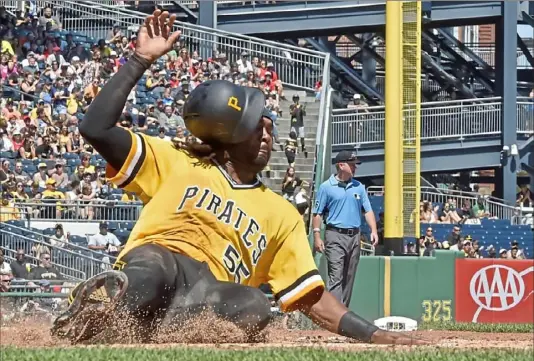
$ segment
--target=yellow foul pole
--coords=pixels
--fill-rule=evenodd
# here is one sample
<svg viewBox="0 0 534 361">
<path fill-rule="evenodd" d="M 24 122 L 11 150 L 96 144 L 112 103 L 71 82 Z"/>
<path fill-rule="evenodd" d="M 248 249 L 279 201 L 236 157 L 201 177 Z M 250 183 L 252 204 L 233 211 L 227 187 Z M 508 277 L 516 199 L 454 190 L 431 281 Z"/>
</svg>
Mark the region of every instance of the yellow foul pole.
<svg viewBox="0 0 534 361">
<path fill-rule="evenodd" d="M 402 207 L 403 201 L 403 168 L 402 164 L 403 152 L 403 141 L 402 137 L 403 131 L 403 83 L 402 38 L 402 1 L 391 1 L 386 2 L 386 85 L 385 96 L 386 100 L 385 135 L 385 194 L 384 198 L 385 214 L 384 244 L 387 251 L 392 251 L 396 254 L 402 253 L 403 243 L 403 211 Z"/>
</svg>

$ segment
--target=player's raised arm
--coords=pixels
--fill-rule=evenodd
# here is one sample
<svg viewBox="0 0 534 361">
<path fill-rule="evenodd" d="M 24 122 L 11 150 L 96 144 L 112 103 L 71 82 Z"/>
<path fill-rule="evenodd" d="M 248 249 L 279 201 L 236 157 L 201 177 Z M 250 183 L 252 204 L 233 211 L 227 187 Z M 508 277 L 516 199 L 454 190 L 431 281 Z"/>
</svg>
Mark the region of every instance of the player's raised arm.
<svg viewBox="0 0 534 361">
<path fill-rule="evenodd" d="M 139 31 L 135 53 L 129 60 L 112 78 L 104 87 L 92 103 L 79 127 L 81 135 L 102 155 L 113 168 L 120 169 L 126 161 L 132 146 L 132 133 L 115 125 L 124 107 L 127 97 L 137 82 L 154 61 L 171 50 L 173 45 L 179 37 L 179 32 L 171 33 L 176 16 L 156 9 L 153 14 L 147 17 L 144 24 Z"/>
</svg>

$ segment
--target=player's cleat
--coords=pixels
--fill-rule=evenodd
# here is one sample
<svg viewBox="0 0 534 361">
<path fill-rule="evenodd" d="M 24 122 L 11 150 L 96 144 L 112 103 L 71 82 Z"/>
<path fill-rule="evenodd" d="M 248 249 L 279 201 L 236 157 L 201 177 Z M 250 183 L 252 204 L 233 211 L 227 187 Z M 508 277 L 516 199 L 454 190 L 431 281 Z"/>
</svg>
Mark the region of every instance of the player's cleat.
<svg viewBox="0 0 534 361">
<path fill-rule="evenodd" d="M 105 327 L 107 322 L 113 315 L 113 311 L 124 294 L 128 286 L 128 278 L 123 272 L 117 271 L 107 271 L 93 277 L 84 282 L 74 289 L 69 299 L 72 301 L 68 309 L 55 320 L 52 329 L 52 335 L 70 340 L 73 344 L 89 339 L 102 331 Z"/>
</svg>

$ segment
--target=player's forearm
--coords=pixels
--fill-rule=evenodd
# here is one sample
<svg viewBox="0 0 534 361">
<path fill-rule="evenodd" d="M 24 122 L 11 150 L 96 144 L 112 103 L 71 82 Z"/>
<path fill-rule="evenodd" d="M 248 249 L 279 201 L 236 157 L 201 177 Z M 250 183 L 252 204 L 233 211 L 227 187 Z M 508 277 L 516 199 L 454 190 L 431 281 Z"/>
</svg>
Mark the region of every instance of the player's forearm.
<svg viewBox="0 0 534 361">
<path fill-rule="evenodd" d="M 324 291 L 320 299 L 310 307 L 301 310 L 306 314 L 317 324 L 329 331 L 337 334 L 366 342 L 374 341 L 373 336 L 378 329 L 377 327 L 350 311 L 334 297 L 331 293 Z"/>
<path fill-rule="evenodd" d="M 127 157 L 131 146 L 131 137 L 125 129 L 116 126 L 116 123 L 122 113 L 124 105 L 129 94 L 150 64 L 146 61 L 134 55 L 130 59 L 106 84 L 91 104 L 79 128 L 81 135 L 116 169 L 120 169 Z"/>
<path fill-rule="evenodd" d="M 377 228 L 376 219 L 373 211 L 368 211 L 370 212 L 366 212 L 365 215 L 366 222 L 369 226 L 371 230 L 371 232 L 376 233 L 377 233 Z"/>
</svg>

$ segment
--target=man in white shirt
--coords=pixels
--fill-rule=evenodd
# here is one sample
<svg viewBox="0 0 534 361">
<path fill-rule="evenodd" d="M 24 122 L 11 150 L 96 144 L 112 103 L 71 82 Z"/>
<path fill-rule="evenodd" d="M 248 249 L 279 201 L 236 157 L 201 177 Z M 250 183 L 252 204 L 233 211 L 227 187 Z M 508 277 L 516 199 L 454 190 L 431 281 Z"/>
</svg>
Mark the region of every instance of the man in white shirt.
<svg viewBox="0 0 534 361">
<path fill-rule="evenodd" d="M 99 227 L 100 233 L 94 235 L 89 238 L 88 247 L 89 249 L 102 252 L 103 253 L 117 253 L 121 245 L 121 244 L 117 237 L 112 233 L 108 233 L 108 224 L 105 222 L 101 222 Z"/>
<path fill-rule="evenodd" d="M 118 255 L 121 248 L 121 244 L 117 237 L 112 233 L 108 233 L 108 224 L 105 222 L 100 222 L 100 233 L 89 237 L 88 248 L 92 250 L 106 254 L 115 257 Z M 105 270 L 111 269 L 112 263 L 109 256 L 104 256 L 102 259 L 103 263 L 102 265 L 102 269 Z"/>
<path fill-rule="evenodd" d="M 252 63 L 250 61 L 248 52 L 244 51 L 241 54 L 241 58 L 237 61 L 238 69 L 238 71 L 242 74 L 246 74 L 250 71 L 253 71 Z"/>
</svg>

